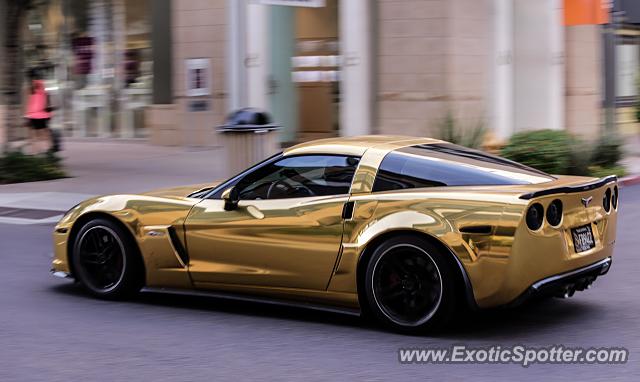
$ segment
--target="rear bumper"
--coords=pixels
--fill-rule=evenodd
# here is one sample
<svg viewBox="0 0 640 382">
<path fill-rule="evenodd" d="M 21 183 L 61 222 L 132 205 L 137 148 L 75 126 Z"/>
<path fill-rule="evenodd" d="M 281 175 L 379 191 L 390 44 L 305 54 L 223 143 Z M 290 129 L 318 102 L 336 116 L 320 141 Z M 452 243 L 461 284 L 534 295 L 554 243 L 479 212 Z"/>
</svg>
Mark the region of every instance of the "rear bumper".
<svg viewBox="0 0 640 382">
<path fill-rule="evenodd" d="M 603 182 L 587 183 L 568 189 L 551 189 L 554 191 L 563 190 L 568 193 L 538 196 L 528 204 L 539 203 L 546 211 L 553 200 L 558 199 L 564 204 L 562 218 L 559 226 L 553 226 L 545 220 L 540 228 L 532 231 L 527 226 L 523 216 L 526 210 L 518 210 L 516 205 L 505 207 L 498 229 L 491 239 L 490 249 L 487 255 L 479 256 L 476 261 L 466 263 L 478 305 L 483 308 L 508 305 L 527 293 L 535 285 L 533 292 L 542 293 L 542 289 L 548 289 L 556 275 L 570 276 L 574 272 L 612 257 L 616 238 L 618 209 L 617 205 L 605 210 L 603 201 L 607 191 L 615 188 L 614 178 L 604 178 L 609 182 L 599 188 L 591 189 Z M 572 230 L 584 226 L 590 226 L 592 233 L 593 247 L 581 250 L 576 249 Z M 581 284 L 578 288 L 568 289 L 569 294 L 575 290 L 580 290 Z M 581 186 L 589 190 L 582 192 Z"/>
<path fill-rule="evenodd" d="M 596 279 L 596 278 L 605 274 L 609 271 L 612 261 L 611 257 L 608 257 L 595 263 L 564 273 L 548 277 L 538 281 L 531 285 L 528 289 L 509 305 L 516 306 L 534 297 L 541 296 L 571 296 L 576 291 L 581 291 L 588 288 Z"/>
</svg>

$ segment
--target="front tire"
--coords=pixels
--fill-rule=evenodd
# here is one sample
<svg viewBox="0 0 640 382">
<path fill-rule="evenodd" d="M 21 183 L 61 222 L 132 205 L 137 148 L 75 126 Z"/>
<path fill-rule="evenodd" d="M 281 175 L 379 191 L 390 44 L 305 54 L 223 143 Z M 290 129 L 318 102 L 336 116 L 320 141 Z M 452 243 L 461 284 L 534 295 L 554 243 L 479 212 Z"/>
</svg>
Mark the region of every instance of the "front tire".
<svg viewBox="0 0 640 382">
<path fill-rule="evenodd" d="M 75 277 L 85 289 L 95 296 L 107 299 L 119 299 L 128 297 L 140 290 L 143 282 L 143 267 L 136 244 L 128 233 L 122 227 L 108 219 L 99 218 L 90 221 L 83 225 L 76 236 L 73 244 L 72 261 Z"/>
<path fill-rule="evenodd" d="M 443 254 L 427 240 L 409 235 L 404 235 L 390 238 L 375 249 L 367 265 L 365 276 L 365 289 L 369 312 L 381 323 L 396 331 L 407 333 L 421 333 L 441 328 L 452 319 L 455 311 L 456 286 L 453 273 Z"/>
</svg>

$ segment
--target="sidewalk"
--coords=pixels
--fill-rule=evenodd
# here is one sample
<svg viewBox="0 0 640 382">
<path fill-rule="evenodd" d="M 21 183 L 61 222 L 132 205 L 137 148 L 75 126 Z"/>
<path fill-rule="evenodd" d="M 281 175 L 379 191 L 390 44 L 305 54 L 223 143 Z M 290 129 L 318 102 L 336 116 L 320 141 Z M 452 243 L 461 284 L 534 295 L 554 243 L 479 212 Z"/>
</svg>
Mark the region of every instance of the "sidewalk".
<svg viewBox="0 0 640 382">
<path fill-rule="evenodd" d="M 153 146 L 143 142 L 135 142 L 84 140 L 67 140 L 64 144 L 64 151 L 60 153 L 64 160 L 65 169 L 70 177 L 58 180 L 4 185 L 0 185 L 0 222 L 23 223 L 34 224 L 32 219 L 21 220 L 17 217 L 9 217 L 11 212 L 6 212 L 8 208 L 65 211 L 82 200 L 97 195 L 117 193 L 135 193 L 147 191 L 157 188 L 191 184 L 198 184 L 222 179 L 225 175 L 224 152 L 223 148 L 209 148 L 195 149 Z M 60 216 L 54 216 L 37 222 L 42 223 L 56 220 Z M 4 207 L 5 213 L 1 211 Z"/>
<path fill-rule="evenodd" d="M 623 178 L 622 183 L 626 185 L 635 184 L 640 183 L 640 137 L 634 137 L 628 139 L 625 143 L 624 148 L 625 154 L 625 158 L 621 162 L 627 170 L 627 176 Z"/>
<path fill-rule="evenodd" d="M 0 186 L 0 193 L 11 192 L 71 192 L 89 194 L 132 193 L 145 191 L 156 188 L 219 180 L 224 174 L 224 157 L 222 148 L 204 148 L 200 150 L 171 147 L 154 146 L 143 142 L 128 142 L 84 140 L 64 141 L 64 151 L 59 153 L 63 160 L 64 166 L 70 178 L 49 181 L 4 185 Z"/>
<path fill-rule="evenodd" d="M 625 157 L 622 161 L 622 163 L 627 169 L 627 173 L 632 176 L 636 176 L 640 175 L 640 136 L 635 136 L 637 137 L 628 138 L 625 143 L 624 148 L 625 153 Z"/>
</svg>

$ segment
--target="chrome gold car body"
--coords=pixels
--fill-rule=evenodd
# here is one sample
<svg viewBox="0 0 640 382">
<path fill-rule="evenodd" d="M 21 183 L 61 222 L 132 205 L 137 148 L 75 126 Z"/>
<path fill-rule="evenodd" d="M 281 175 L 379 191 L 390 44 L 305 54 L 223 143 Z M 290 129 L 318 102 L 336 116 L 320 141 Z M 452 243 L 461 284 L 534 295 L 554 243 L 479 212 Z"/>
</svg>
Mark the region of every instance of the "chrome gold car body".
<svg viewBox="0 0 640 382">
<path fill-rule="evenodd" d="M 345 194 L 264 200 L 240 200 L 236 209 L 225 211 L 223 198 L 210 197 L 214 184 L 160 190 L 140 195 L 118 195 L 97 197 L 83 202 L 68 212 L 58 224 L 54 233 L 55 256 L 52 270 L 71 274 L 69 256 L 75 234 L 83 223 L 99 216 L 111 218 L 125 227 L 138 244 L 145 266 L 145 286 L 179 289 L 213 290 L 320 303 L 357 309 L 359 305 L 359 270 L 368 250 L 385 238 L 400 233 L 411 233 L 428 239 L 454 260 L 470 302 L 480 307 L 490 307 L 514 302 L 538 281 L 584 267 L 612 256 L 615 240 L 618 205 L 606 212 L 601 202 L 607 189 L 614 190 L 615 176 L 595 184 L 593 178 L 561 176 L 530 184 L 490 186 L 445 186 L 374 192 L 374 184 L 382 161 L 390 152 L 409 147 L 443 142 L 431 139 L 379 136 L 321 140 L 292 147 L 281 154 L 283 158 L 304 155 L 342 155 L 360 158 L 350 188 Z M 524 222 L 523 216 L 531 204 L 539 203 L 546 209 L 554 199 L 563 202 L 563 216 L 559 225 L 553 226 L 544 221 L 540 229 L 532 232 Z M 582 252 L 576 252 L 570 229 L 586 225 L 592 228 L 594 247 Z M 594 198 L 586 208 L 580 200 L 584 198 Z M 472 163 L 461 157 L 461 163 L 472 168 Z"/>
</svg>

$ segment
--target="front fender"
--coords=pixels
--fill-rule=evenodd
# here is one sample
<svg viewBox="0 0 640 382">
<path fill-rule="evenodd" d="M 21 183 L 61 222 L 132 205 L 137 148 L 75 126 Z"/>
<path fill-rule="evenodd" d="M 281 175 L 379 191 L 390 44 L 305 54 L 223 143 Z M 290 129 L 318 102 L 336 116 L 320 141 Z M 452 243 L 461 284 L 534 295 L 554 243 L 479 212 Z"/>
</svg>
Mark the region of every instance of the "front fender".
<svg viewBox="0 0 640 382">
<path fill-rule="evenodd" d="M 126 225 L 135 236 L 139 233 L 141 226 L 171 224 L 184 219 L 191 209 L 199 200 L 190 198 L 172 199 L 151 196 L 137 195 L 111 195 L 92 198 L 82 202 L 68 211 L 58 223 L 55 228 L 69 228 L 85 214 L 97 212 L 104 213 L 113 216 Z"/>
<path fill-rule="evenodd" d="M 98 217 L 114 219 L 129 231 L 139 248 L 145 265 L 147 286 L 154 286 L 158 285 L 180 287 L 190 286 L 186 265 L 174 247 L 169 230 L 171 226 L 176 230 L 178 239 L 184 242 L 183 223 L 192 207 L 197 203 L 199 199 L 183 198 L 168 198 L 140 195 L 112 195 L 98 197 L 86 200 L 68 211 L 56 226 L 54 232 L 54 259 L 52 265 L 53 270 L 70 274 L 71 270 L 69 256 L 74 236 L 86 222 Z"/>
</svg>

